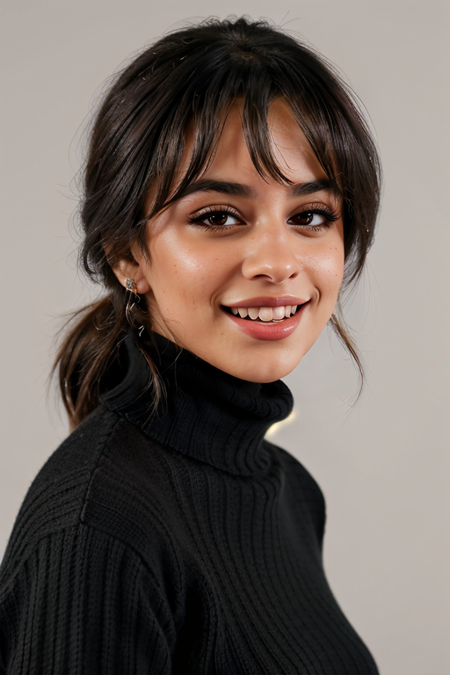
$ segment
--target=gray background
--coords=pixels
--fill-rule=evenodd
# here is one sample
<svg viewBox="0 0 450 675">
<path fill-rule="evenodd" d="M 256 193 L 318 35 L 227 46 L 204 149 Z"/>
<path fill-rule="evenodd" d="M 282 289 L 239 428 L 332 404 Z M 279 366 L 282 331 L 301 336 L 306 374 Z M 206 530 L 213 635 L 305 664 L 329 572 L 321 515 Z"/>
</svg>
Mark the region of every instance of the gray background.
<svg viewBox="0 0 450 675">
<path fill-rule="evenodd" d="M 358 384 L 354 368 L 328 328 L 288 381 L 296 400 L 296 418 L 278 429 L 273 439 L 301 460 L 322 486 L 329 507 L 324 559 L 330 583 L 346 614 L 373 652 L 383 675 L 442 675 L 450 671 L 449 630 L 448 446 L 448 398 L 447 391 L 449 331 L 448 311 L 449 209 L 448 131 L 449 23 L 447 2 L 352 2 L 236 1 L 184 2 L 15 0 L 1 3 L 2 94 L 1 257 L 2 267 L 0 541 L 1 554 L 23 496 L 40 466 L 68 432 L 64 416 L 57 406 L 54 388 L 45 391 L 61 314 L 81 305 L 96 294 L 76 272 L 75 189 L 73 178 L 81 162 L 85 123 L 107 77 L 135 51 L 184 20 L 247 13 L 255 18 L 264 16 L 302 36 L 338 65 L 370 112 L 384 165 L 385 189 L 377 239 L 361 286 L 348 304 L 348 315 L 364 357 L 368 380 L 362 400 L 350 408 Z"/>
</svg>

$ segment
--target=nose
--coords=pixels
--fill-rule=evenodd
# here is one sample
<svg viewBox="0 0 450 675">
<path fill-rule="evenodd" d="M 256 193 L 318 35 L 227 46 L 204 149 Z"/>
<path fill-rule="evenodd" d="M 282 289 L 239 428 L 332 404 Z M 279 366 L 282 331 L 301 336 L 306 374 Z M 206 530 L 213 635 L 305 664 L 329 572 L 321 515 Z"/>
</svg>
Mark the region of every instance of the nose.
<svg viewBox="0 0 450 675">
<path fill-rule="evenodd" d="M 259 236 L 255 236 L 248 246 L 248 251 L 242 266 L 242 274 L 246 279 L 265 278 L 273 283 L 280 284 L 290 278 L 295 278 L 303 267 L 294 252 L 293 242 L 287 231 L 273 227 Z"/>
</svg>

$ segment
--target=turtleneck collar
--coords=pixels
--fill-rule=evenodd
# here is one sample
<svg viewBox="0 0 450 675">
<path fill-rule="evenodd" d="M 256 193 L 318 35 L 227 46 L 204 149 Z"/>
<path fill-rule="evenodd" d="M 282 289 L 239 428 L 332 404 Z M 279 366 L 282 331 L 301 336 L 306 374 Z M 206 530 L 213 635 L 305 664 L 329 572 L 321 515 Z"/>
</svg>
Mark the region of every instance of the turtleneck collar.
<svg viewBox="0 0 450 675">
<path fill-rule="evenodd" d="M 161 444 L 196 459 L 236 475 L 250 475 L 264 471 L 269 465 L 269 454 L 263 443 L 265 433 L 272 424 L 286 418 L 292 410 L 293 400 L 291 392 L 281 380 L 266 384 L 252 383 L 227 374 L 186 350 L 181 350 L 167 338 L 154 333 L 154 346 L 149 352 L 163 380 L 166 392 L 155 414 L 151 415 L 152 392 L 150 367 L 138 344 L 136 336 L 130 332 L 124 337 L 119 354 L 107 379 L 113 386 L 99 398 L 107 407 L 121 412 L 132 422 L 138 425 L 146 435 Z"/>
</svg>

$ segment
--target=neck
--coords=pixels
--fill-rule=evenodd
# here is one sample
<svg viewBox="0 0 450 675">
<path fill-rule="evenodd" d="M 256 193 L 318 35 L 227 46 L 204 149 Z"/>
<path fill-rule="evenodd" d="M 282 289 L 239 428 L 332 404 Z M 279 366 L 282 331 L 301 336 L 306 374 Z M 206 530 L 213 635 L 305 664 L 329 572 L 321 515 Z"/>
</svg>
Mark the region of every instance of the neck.
<svg viewBox="0 0 450 675">
<path fill-rule="evenodd" d="M 124 342 L 128 357 L 128 368 L 118 396 L 114 396 L 114 389 L 107 394 L 108 404 L 121 408 L 131 421 L 138 425 L 147 436 L 164 446 L 233 474 L 248 475 L 263 472 L 270 463 L 269 451 L 264 446 L 264 435 L 272 424 L 285 418 L 291 412 L 293 403 L 291 392 L 282 381 L 262 384 L 245 381 L 223 372 L 186 350 L 181 351 L 173 342 L 157 334 L 153 334 L 153 347 L 148 350 L 161 375 L 167 393 L 154 416 L 149 416 L 151 389 L 145 392 L 144 377 L 149 380 L 149 366 L 133 335 L 128 334 Z"/>
</svg>

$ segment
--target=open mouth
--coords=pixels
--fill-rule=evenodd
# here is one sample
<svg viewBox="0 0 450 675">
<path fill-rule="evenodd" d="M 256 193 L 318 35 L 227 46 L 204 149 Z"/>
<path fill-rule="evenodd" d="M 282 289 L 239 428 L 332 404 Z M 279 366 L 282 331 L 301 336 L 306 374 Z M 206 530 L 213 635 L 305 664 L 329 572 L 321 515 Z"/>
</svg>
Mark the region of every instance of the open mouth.
<svg viewBox="0 0 450 675">
<path fill-rule="evenodd" d="M 237 318 L 249 321 L 268 325 L 273 324 L 282 323 L 296 314 L 306 303 L 298 305 L 291 305 L 279 307 L 266 307 L 244 308 L 233 308 L 222 306 L 222 309 L 226 312 L 233 315 Z"/>
</svg>

